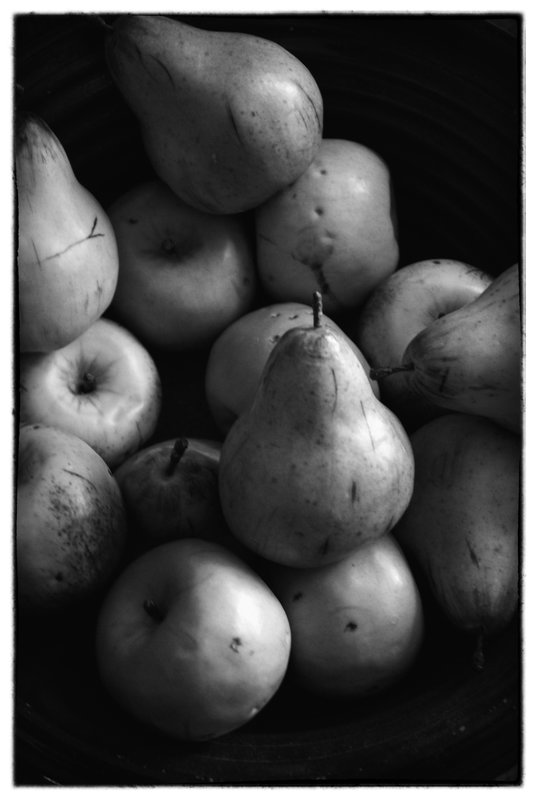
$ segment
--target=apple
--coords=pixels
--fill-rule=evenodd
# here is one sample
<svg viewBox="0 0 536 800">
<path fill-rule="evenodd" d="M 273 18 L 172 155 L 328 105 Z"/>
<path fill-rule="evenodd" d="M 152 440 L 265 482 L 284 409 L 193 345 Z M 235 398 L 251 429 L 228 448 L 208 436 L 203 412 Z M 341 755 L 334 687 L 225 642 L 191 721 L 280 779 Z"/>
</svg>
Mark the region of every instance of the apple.
<svg viewBox="0 0 536 800">
<path fill-rule="evenodd" d="M 206 538 L 221 537 L 226 527 L 221 510 L 218 489 L 218 472 L 221 443 L 214 440 L 181 437 L 153 443 L 130 456 L 119 466 L 114 475 L 120 487 L 130 522 L 130 536 L 136 538 L 140 550 L 179 538 L 201 537 Z"/>
<path fill-rule="evenodd" d="M 182 350 L 203 347 L 213 340 L 227 325 L 251 308 L 256 291 L 257 282 L 253 248 L 243 218 L 236 215 L 215 215 L 196 210 L 183 203 L 162 181 L 150 180 L 137 185 L 121 196 L 109 207 L 108 213 L 115 231 L 119 253 L 119 277 L 111 308 L 114 316 L 131 330 L 146 344 L 163 349 Z"/>
<path fill-rule="evenodd" d="M 394 205 L 389 169 L 384 161 L 373 151 L 359 143 L 342 139 L 324 139 L 313 162 L 298 179 L 256 209 L 255 220 L 258 273 L 262 287 L 273 300 L 307 302 L 315 290 L 322 292 L 325 312 L 337 319 L 337 314 L 361 304 L 380 281 L 395 270 L 399 256 Z"/>
<path fill-rule="evenodd" d="M 205 394 L 210 411 L 219 429 L 226 434 L 236 419 L 251 403 L 268 357 L 279 338 L 290 328 L 301 326 L 313 326 L 313 311 L 311 305 L 295 302 L 284 302 L 261 307 L 249 312 L 233 323 L 219 336 L 210 349 L 205 372 Z M 370 365 L 353 341 L 348 340 L 368 374 Z M 324 315 L 323 324 L 347 338 L 337 324 Z M 378 382 L 371 380 L 373 390 L 379 398 Z"/>
<path fill-rule="evenodd" d="M 20 357 L 20 420 L 27 423 L 37 422 L 60 428 L 80 437 L 96 450 L 111 468 L 115 468 L 129 455 L 139 449 L 153 433 L 159 416 L 161 404 L 161 387 L 159 374 L 151 355 L 132 333 L 112 320 L 101 318 L 70 344 L 49 353 L 27 353 Z"/>
<path fill-rule="evenodd" d="M 23 613 L 38 614 L 51 614 L 95 597 L 107 586 L 119 568 L 124 551 L 126 534 L 126 516 L 119 488 L 104 460 L 85 442 L 71 433 L 39 424 L 22 425 L 19 430 L 16 499 L 16 583 L 18 606 Z"/>
<path fill-rule="evenodd" d="M 102 683 L 117 703 L 148 726 L 181 740 L 198 741 L 216 738 L 252 720 L 277 691 L 286 672 L 290 650 L 290 631 L 287 617 L 280 603 L 261 578 L 238 557 L 219 544 L 198 539 L 181 539 L 152 548 L 127 565 L 116 579 L 103 601 L 97 621 L 96 646 L 97 664 Z"/>
<path fill-rule="evenodd" d="M 264 574 L 265 579 L 281 602 L 288 616 L 292 639 L 289 674 L 301 688 L 326 697 L 362 697 L 380 692 L 400 679 L 414 663 L 422 645 L 424 633 L 424 615 L 420 593 L 403 551 L 390 533 L 366 543 L 334 564 L 308 569 L 272 565 Z"/>
<path fill-rule="evenodd" d="M 388 365 L 401 366 L 403 353 L 414 336 L 436 319 L 476 299 L 492 281 L 492 277 L 472 265 L 445 257 L 419 261 L 402 267 L 383 281 L 374 291 L 352 320 L 345 325 L 345 331 L 363 352 L 373 369 L 380 369 Z M 390 376 L 389 381 L 379 381 L 381 399 L 399 418 L 408 429 L 412 429 L 443 412 L 422 398 L 418 398 L 408 388 L 408 373 L 401 371 Z"/>
</svg>

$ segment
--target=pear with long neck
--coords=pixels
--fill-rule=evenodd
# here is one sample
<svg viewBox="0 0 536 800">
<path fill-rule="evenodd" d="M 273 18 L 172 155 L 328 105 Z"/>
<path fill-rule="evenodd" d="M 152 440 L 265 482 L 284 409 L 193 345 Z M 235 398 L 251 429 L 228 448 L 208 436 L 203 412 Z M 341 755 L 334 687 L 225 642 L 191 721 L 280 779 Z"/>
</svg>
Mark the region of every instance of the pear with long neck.
<svg viewBox="0 0 536 800">
<path fill-rule="evenodd" d="M 313 326 L 289 329 L 272 349 L 251 407 L 237 419 L 223 443 L 220 460 L 219 481 L 222 509 L 233 534 L 255 553 L 271 561 L 289 566 L 308 567 L 334 562 L 362 544 L 391 530 L 406 508 L 412 495 L 414 462 L 408 438 L 396 417 L 376 398 L 362 364 L 346 341 L 322 323 L 321 302 L 316 294 Z"/>
<path fill-rule="evenodd" d="M 408 370 L 409 389 L 417 396 L 422 397 L 437 406 L 452 411 L 482 415 L 518 433 L 521 425 L 521 332 L 519 269 L 517 263 L 500 274 L 480 296 L 470 303 L 436 320 L 420 332 L 408 345 L 402 359 L 403 368 Z M 389 371 L 385 370 L 384 380 L 389 380 Z"/>
<path fill-rule="evenodd" d="M 253 208 L 295 180 L 311 163 L 320 145 L 323 121 L 323 102 L 316 80 L 301 61 L 277 43 L 245 33 L 203 30 L 167 16 L 126 14 L 118 17 L 106 42 L 106 55 L 112 78 L 139 121 L 146 152 L 156 172 L 184 202 L 205 212 L 236 213 Z"/>
<path fill-rule="evenodd" d="M 521 451 L 520 437 L 484 417 L 470 414 L 450 413 L 425 424 L 410 436 L 415 459 L 415 476 L 414 493 L 407 509 L 393 532 L 412 563 L 418 564 L 439 606 L 455 627 L 470 634 L 490 636 L 502 629 L 513 619 L 518 603 L 518 555 Z"/>
<path fill-rule="evenodd" d="M 18 215 L 17 220 L 18 247 L 17 252 L 18 301 L 21 352 L 49 352 L 67 345 L 79 336 L 106 311 L 112 300 L 116 288 L 119 266 L 116 238 L 109 218 L 94 195 L 77 179 L 63 145 L 44 120 L 35 115 L 20 113 L 16 118 L 15 163 Z"/>
</svg>

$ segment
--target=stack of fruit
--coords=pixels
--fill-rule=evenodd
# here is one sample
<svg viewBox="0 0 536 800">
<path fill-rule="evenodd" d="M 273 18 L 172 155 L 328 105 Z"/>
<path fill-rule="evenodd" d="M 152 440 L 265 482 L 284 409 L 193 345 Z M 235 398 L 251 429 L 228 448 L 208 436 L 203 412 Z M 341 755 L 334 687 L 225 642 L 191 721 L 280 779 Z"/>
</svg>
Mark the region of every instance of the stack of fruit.
<svg viewBox="0 0 536 800">
<path fill-rule="evenodd" d="M 507 265 L 498 278 L 446 257 L 401 266 L 390 172 L 382 157 L 358 142 L 323 138 L 323 99 L 313 76 L 294 56 L 274 43 L 245 34 L 202 31 L 166 16 L 120 16 L 107 32 L 106 53 L 111 76 L 138 120 L 154 176 L 118 197 L 107 210 L 77 181 L 62 144 L 41 118 L 24 114 L 17 121 L 18 260 L 20 369 L 17 504 L 17 594 L 20 620 L 59 614 L 76 602 L 98 604 L 95 649 L 100 678 L 112 698 L 144 723 L 181 740 L 209 740 L 246 724 L 271 700 L 287 675 L 313 694 L 336 697 L 374 696 L 403 677 L 417 661 L 426 633 L 423 590 L 431 595 L 450 624 L 475 636 L 477 666 L 483 665 L 485 639 L 511 623 L 518 607 L 518 548 L 521 435 L 521 335 L 518 267 Z M 164 397 L 154 354 L 194 352 L 210 347 L 203 388 L 220 437 L 204 441 L 179 428 L 173 439 L 155 440 Z"/>
</svg>

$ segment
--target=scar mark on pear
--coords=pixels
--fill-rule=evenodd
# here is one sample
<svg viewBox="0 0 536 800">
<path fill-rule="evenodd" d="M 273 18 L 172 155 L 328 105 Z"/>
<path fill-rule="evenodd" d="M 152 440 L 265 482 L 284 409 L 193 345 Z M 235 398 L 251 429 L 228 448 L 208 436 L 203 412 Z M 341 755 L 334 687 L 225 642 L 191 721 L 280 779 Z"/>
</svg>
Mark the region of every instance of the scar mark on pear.
<svg viewBox="0 0 536 800">
<path fill-rule="evenodd" d="M 52 260 L 61 256 L 68 252 L 79 245 L 89 240 L 97 238 L 101 238 L 105 236 L 105 233 L 95 232 L 98 224 L 98 218 L 95 217 L 89 234 L 85 237 L 72 243 L 62 250 L 59 251 L 48 256 L 41 260 L 38 256 L 34 246 L 34 250 L 36 254 L 38 264 L 41 265 L 46 262 Z"/>
<path fill-rule="evenodd" d="M 472 563 L 478 568 L 480 566 L 480 562 L 478 557 L 474 549 L 471 545 L 469 541 L 466 539 L 466 543 Z"/>
<path fill-rule="evenodd" d="M 375 452 L 375 444 L 371 429 L 370 428 L 368 421 L 366 412 L 363 401 L 360 401 L 361 409 L 363 416 L 363 418 L 367 427 L 368 432 L 372 447 L 372 448 Z"/>
<path fill-rule="evenodd" d="M 158 58 L 155 56 L 151 56 L 153 59 L 157 64 L 164 72 L 168 78 L 172 86 L 174 86 L 174 81 L 171 73 L 164 63 Z"/>
</svg>

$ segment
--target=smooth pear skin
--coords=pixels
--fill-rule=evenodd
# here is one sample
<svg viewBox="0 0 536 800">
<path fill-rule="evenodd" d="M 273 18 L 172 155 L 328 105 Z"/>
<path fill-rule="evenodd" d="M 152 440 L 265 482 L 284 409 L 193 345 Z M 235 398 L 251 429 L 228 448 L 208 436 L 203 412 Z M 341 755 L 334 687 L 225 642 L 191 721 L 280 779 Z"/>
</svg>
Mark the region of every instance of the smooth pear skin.
<svg viewBox="0 0 536 800">
<path fill-rule="evenodd" d="M 298 59 L 276 43 L 247 34 L 202 30 L 162 15 L 131 15 L 119 16 L 107 41 L 107 60 L 113 79 L 139 121 L 147 154 L 157 174 L 183 201 L 200 210 L 217 213 L 236 213 L 255 207 L 300 175 L 314 158 L 322 138 L 323 108 L 321 95 L 313 76 Z"/>
<path fill-rule="evenodd" d="M 76 178 L 67 155 L 59 139 L 44 121 L 32 114 L 21 119 L 17 127 L 15 154 L 18 211 L 18 250 L 17 254 L 20 331 L 20 348 L 22 352 L 48 352 L 67 345 L 91 326 L 110 305 L 117 283 L 119 265 L 116 239 L 110 220 L 98 201 Z"/>
<path fill-rule="evenodd" d="M 410 438 L 415 458 L 415 484 L 413 496 L 407 510 L 394 530 L 394 534 L 409 558 L 419 564 L 439 605 L 454 625 L 463 631 L 488 634 L 498 631 L 512 619 L 518 604 L 518 541 L 521 438 L 485 418 L 466 414 L 447 414 L 428 423 L 412 434 Z"/>
<path fill-rule="evenodd" d="M 521 426 L 521 354 L 520 281 L 519 269 L 517 263 L 500 274 L 484 292 L 471 303 L 438 319 L 418 334 L 409 344 L 402 359 L 412 369 L 408 374 L 411 391 L 439 406 L 454 411 L 484 416 L 519 434 Z"/>
<path fill-rule="evenodd" d="M 408 438 L 396 417 L 377 400 L 364 369 L 351 346 L 331 329 L 321 325 L 289 329 L 280 339 L 270 354 L 252 405 L 236 421 L 223 443 L 220 461 L 220 494 L 224 515 L 234 535 L 253 551 L 271 561 L 290 566 L 312 567 L 336 561 L 356 547 L 391 530 L 409 503 L 413 486 L 413 456 Z"/>
</svg>

